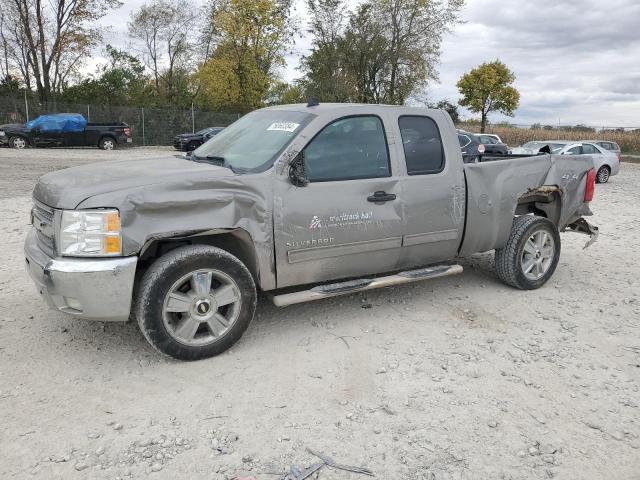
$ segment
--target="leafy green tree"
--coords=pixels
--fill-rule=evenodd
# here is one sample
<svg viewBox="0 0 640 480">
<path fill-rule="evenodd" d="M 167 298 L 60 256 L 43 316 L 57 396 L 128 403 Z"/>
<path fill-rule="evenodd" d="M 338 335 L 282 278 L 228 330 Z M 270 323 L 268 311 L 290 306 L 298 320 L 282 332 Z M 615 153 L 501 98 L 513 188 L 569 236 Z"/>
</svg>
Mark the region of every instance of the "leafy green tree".
<svg viewBox="0 0 640 480">
<path fill-rule="evenodd" d="M 445 99 L 444 99 L 434 104 L 430 105 L 430 108 L 435 108 L 445 110 L 449 114 L 452 119 L 453 123 L 457 125 L 460 121 L 460 117 L 457 105 L 456 105 Z"/>
<path fill-rule="evenodd" d="M 270 89 L 277 80 L 277 68 L 284 66 L 284 55 L 294 32 L 294 25 L 290 16 L 291 0 L 220 0 L 213 11 L 212 20 L 216 46 L 210 59 L 201 66 L 197 75 L 200 86 L 199 104 L 206 106 L 242 112 L 246 112 L 263 106 Z"/>
<path fill-rule="evenodd" d="M 488 63 L 484 63 L 462 76 L 457 85 L 462 98 L 459 102 L 461 106 L 466 107 L 472 112 L 481 114 L 481 132 L 484 134 L 489 113 L 496 112 L 511 116 L 518 106 L 520 95 L 514 86 L 515 76 L 503 62 L 498 60 Z"/>
<path fill-rule="evenodd" d="M 304 75 L 301 84 L 307 97 L 313 96 L 321 102 L 347 102 L 352 98 L 353 91 L 345 71 L 345 57 L 342 50 L 343 40 L 342 36 L 346 19 L 346 6 L 344 0 L 308 0 L 307 4 L 310 17 L 310 23 L 308 31 L 312 36 L 312 45 L 309 55 L 302 58 L 300 68 Z"/>
<path fill-rule="evenodd" d="M 94 103 L 110 105 L 136 105 L 147 104 L 152 101 L 153 94 L 149 79 L 145 73 L 145 68 L 137 58 L 126 52 L 115 49 L 112 45 L 107 45 L 106 50 L 108 59 L 107 63 L 99 66 L 96 75 L 85 79 L 74 85 L 67 87 L 63 92 L 61 97 L 64 101 L 72 103 Z"/>
<path fill-rule="evenodd" d="M 304 89 L 301 85 L 295 82 L 291 84 L 282 81 L 278 81 L 273 84 L 268 93 L 264 104 L 268 106 L 273 105 L 280 105 L 302 103 L 308 100 L 305 96 Z"/>
<path fill-rule="evenodd" d="M 304 76 L 302 82 L 309 94 L 313 94 L 323 101 L 352 101 L 374 103 L 402 104 L 425 87 L 428 82 L 437 78 L 436 67 L 439 56 L 442 35 L 456 22 L 463 0 L 365 0 L 347 19 L 343 0 L 308 0 L 311 17 L 310 31 L 314 37 L 310 55 L 304 58 L 301 66 Z"/>
</svg>

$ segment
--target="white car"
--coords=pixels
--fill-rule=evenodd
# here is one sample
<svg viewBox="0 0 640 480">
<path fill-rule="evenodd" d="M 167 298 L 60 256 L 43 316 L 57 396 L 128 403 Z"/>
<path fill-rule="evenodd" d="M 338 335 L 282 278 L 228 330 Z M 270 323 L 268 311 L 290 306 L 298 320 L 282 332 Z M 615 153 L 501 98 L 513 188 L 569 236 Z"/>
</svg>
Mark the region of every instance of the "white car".
<svg viewBox="0 0 640 480">
<path fill-rule="evenodd" d="M 559 140 L 551 141 L 533 141 L 525 144 L 512 150 L 512 154 L 536 155 L 543 147 L 548 147 L 552 154 L 567 155 L 581 155 L 590 156 L 593 160 L 597 183 L 607 183 L 610 177 L 618 174 L 620 169 L 620 163 L 619 156 L 613 151 L 608 150 L 593 142 L 579 142 Z"/>
<path fill-rule="evenodd" d="M 614 152 L 606 149 L 594 143 L 568 143 L 559 153 L 565 155 L 589 155 L 593 160 L 596 172 L 596 183 L 607 183 L 610 177 L 618 174 L 620 169 L 620 160 L 618 155 Z"/>
</svg>

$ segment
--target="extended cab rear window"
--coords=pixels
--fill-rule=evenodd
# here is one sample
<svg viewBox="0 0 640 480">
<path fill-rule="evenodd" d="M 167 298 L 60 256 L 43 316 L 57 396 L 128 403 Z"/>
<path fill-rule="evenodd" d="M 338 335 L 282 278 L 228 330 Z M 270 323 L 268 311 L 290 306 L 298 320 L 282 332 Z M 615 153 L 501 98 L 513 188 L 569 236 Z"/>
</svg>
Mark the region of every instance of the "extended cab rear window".
<svg viewBox="0 0 640 480">
<path fill-rule="evenodd" d="M 403 145 L 408 175 L 416 175 L 433 174 L 441 172 L 444 168 L 444 151 L 439 130 L 436 124 L 431 118 L 422 116 L 401 116 L 399 119 L 399 124 Z"/>
</svg>

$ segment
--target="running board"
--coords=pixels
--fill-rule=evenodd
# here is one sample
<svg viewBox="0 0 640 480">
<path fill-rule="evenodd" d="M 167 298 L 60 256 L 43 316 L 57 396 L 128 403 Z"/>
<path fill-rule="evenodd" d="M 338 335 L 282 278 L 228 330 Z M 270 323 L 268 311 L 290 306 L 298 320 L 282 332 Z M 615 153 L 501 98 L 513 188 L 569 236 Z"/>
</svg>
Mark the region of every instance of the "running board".
<svg viewBox="0 0 640 480">
<path fill-rule="evenodd" d="M 415 270 L 407 271 L 388 276 L 376 278 L 367 278 L 317 286 L 308 290 L 272 296 L 272 300 L 275 305 L 280 307 L 348 294 L 384 287 L 393 286 L 462 273 L 463 269 L 461 265 L 441 265 Z"/>
</svg>

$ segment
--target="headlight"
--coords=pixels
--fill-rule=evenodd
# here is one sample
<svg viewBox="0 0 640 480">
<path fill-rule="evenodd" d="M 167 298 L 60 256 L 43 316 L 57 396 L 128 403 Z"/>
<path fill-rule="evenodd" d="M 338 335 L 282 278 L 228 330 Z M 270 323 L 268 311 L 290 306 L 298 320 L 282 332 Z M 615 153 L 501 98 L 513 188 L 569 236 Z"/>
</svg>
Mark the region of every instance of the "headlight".
<svg viewBox="0 0 640 480">
<path fill-rule="evenodd" d="M 64 256 L 117 256 L 122 254 L 121 228 L 118 210 L 112 209 L 94 210 L 62 211 L 59 240 L 59 253 Z"/>
<path fill-rule="evenodd" d="M 1 130 L 0 131 L 0 136 L 5 136 L 5 132 Z"/>
</svg>

